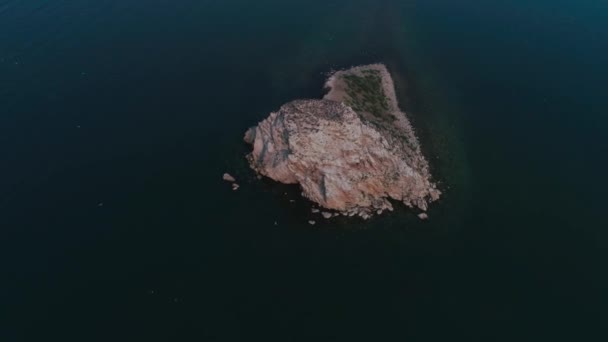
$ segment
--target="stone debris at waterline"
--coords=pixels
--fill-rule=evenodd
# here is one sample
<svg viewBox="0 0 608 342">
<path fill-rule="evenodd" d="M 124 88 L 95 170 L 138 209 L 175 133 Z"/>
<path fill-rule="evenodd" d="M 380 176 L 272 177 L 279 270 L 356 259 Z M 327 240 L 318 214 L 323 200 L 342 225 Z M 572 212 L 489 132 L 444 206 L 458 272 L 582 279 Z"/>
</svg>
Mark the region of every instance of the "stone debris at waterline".
<svg viewBox="0 0 608 342">
<path fill-rule="evenodd" d="M 224 173 L 223 176 L 223 180 L 226 181 L 231 182 L 235 182 L 236 180 L 233 176 L 228 173 Z"/>
<path fill-rule="evenodd" d="M 321 100 L 297 100 L 286 104 L 257 125 L 246 132 L 244 140 L 253 145 L 253 150 L 247 157 L 252 168 L 259 174 L 285 184 L 299 184 L 302 189 L 302 195 L 324 208 L 334 210 L 348 216 L 358 215 L 366 219 L 385 210 L 393 211 L 390 199 L 402 202 L 407 206 L 426 211 L 429 203 L 438 199 L 441 193 L 431 180 L 428 164 L 421 152 L 420 145 L 408 119 L 398 106 L 391 76 L 384 65 L 376 64 L 335 72 L 327 81 L 328 94 Z"/>
</svg>

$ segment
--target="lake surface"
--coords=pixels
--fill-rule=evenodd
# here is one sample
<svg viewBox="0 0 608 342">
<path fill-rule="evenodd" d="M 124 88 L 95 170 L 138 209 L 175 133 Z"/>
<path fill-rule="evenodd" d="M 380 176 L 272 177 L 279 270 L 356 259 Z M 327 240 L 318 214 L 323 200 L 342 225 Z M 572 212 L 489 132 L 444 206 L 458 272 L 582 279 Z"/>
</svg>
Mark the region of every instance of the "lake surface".
<svg viewBox="0 0 608 342">
<path fill-rule="evenodd" d="M 0 301 L 0 341 L 449 341 L 605 341 L 608 335 L 608 222 L 606 215 L 608 152 L 606 80 L 608 76 L 608 5 L 603 1 L 296 0 L 224 1 L 202 0 L 94 0 L 68 1 L 0 0 Z M 301 198 L 298 189 L 255 178 L 244 157 L 249 148 L 241 141 L 244 132 L 282 104 L 295 98 L 319 98 L 327 71 L 372 62 L 384 62 L 393 73 L 401 105 L 416 127 L 425 153 L 445 195 L 430 211 L 426 223 L 404 208 L 369 221 L 341 218 L 309 226 L 311 204 Z M 242 186 L 236 193 L 220 178 L 228 170 Z"/>
</svg>

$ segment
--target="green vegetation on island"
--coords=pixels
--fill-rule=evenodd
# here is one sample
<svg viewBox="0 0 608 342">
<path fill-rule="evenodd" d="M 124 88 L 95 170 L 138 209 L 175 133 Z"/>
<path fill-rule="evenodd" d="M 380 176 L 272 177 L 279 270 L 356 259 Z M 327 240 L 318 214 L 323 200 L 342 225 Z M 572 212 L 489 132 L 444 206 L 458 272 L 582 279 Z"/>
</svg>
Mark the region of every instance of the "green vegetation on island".
<svg viewBox="0 0 608 342">
<path fill-rule="evenodd" d="M 382 76 L 378 70 L 370 69 L 364 69 L 360 75 L 351 73 L 342 75 L 342 78 L 347 86 L 346 92 L 348 96 L 345 102 L 356 111 L 364 111 L 379 117 L 383 117 L 388 113 L 389 107 L 389 102 L 384 92 L 382 82 Z"/>
</svg>

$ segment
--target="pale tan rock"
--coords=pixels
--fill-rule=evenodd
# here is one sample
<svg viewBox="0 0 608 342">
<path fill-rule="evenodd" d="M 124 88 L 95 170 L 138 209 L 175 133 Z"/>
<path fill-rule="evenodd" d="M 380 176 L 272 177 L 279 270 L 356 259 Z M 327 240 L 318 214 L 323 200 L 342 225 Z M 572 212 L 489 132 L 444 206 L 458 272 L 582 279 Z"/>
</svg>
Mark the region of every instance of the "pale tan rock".
<svg viewBox="0 0 608 342">
<path fill-rule="evenodd" d="M 421 213 L 417 216 L 422 220 L 427 220 L 428 218 L 428 214 L 424 213 Z"/>
<path fill-rule="evenodd" d="M 235 182 L 236 180 L 233 176 L 228 173 L 224 173 L 223 176 L 223 180 L 226 181 L 231 182 Z"/>
<path fill-rule="evenodd" d="M 330 219 L 332 217 L 332 213 L 326 212 L 322 212 L 321 215 L 326 219 Z"/>
<path fill-rule="evenodd" d="M 417 207 L 425 212 L 429 203 L 438 199 L 441 193 L 432 182 L 427 163 L 421 152 L 418 141 L 408 120 L 398 107 L 390 75 L 383 65 L 371 65 L 338 72 L 330 77 L 326 85 L 331 91 L 321 100 L 297 100 L 284 105 L 246 133 L 245 140 L 253 145 L 253 151 L 248 157 L 251 167 L 260 174 L 286 184 L 299 184 L 302 189 L 302 195 L 323 207 L 353 216 L 358 215 L 366 219 L 375 213 L 394 209 L 388 199 L 400 201 L 410 207 Z M 388 110 L 380 116 L 362 111 L 358 112 L 348 105 L 348 87 L 343 80 L 343 75 L 366 75 L 367 70 L 381 76 L 383 91 L 387 98 Z"/>
<path fill-rule="evenodd" d="M 243 140 L 249 144 L 253 144 L 255 137 L 256 132 L 255 128 L 249 128 L 246 132 Z"/>
</svg>

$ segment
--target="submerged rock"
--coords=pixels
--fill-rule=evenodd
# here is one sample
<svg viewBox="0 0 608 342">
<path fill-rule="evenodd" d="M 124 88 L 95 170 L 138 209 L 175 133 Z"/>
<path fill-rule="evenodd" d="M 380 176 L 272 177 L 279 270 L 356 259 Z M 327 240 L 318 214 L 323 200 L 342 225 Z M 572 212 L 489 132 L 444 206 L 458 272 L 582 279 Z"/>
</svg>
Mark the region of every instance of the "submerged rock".
<svg viewBox="0 0 608 342">
<path fill-rule="evenodd" d="M 256 126 L 249 129 L 245 136 L 245 141 L 253 145 L 253 152 L 247 156 L 251 167 L 260 174 L 282 183 L 300 185 L 304 196 L 323 207 L 345 213 L 350 216 L 358 215 L 366 219 L 374 213 L 393 209 L 389 199 L 400 201 L 410 207 L 416 207 L 425 211 L 429 203 L 439 198 L 440 192 L 432 182 L 427 161 L 422 155 L 418 141 L 410 124 L 405 115 L 398 107 L 391 77 L 384 65 L 376 64 L 335 72 L 326 83 L 329 92 L 322 100 L 297 100 L 286 104 Z"/>
</svg>

